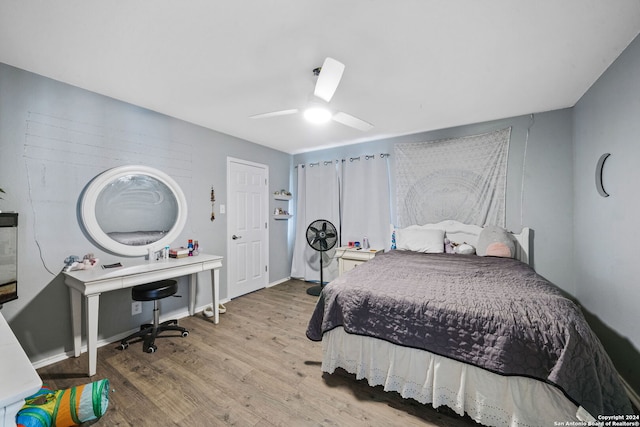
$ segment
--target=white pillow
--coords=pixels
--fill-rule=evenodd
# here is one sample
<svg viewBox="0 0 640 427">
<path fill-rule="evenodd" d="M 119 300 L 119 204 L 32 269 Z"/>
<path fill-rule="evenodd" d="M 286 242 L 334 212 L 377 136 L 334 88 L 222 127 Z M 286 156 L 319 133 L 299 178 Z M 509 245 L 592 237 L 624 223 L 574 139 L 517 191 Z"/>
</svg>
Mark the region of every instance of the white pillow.
<svg viewBox="0 0 640 427">
<path fill-rule="evenodd" d="M 396 229 L 396 248 L 399 250 L 407 250 L 425 253 L 444 253 L 444 230 L 411 228 Z"/>
</svg>

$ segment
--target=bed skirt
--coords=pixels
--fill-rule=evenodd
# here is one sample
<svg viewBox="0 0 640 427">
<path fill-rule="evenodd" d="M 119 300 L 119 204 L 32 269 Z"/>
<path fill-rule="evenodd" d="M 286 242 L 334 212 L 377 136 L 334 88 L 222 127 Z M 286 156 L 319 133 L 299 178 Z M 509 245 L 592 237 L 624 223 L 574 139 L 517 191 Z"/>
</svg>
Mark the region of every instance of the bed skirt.
<svg viewBox="0 0 640 427">
<path fill-rule="evenodd" d="M 367 379 L 370 386 L 382 385 L 385 391 L 396 391 L 404 398 L 411 398 L 423 404 L 429 403 L 435 408 L 446 405 L 460 415 L 468 415 L 477 422 L 487 426 L 553 426 L 555 422 L 580 421 L 596 421 L 590 414 L 567 399 L 559 389 L 551 385 L 530 378 L 498 375 L 480 368 L 421 350 L 398 346 L 379 339 L 346 333 L 342 327 L 338 327 L 322 335 L 323 354 L 322 371 L 332 374 L 336 368 L 341 368 L 361 379 Z"/>
</svg>

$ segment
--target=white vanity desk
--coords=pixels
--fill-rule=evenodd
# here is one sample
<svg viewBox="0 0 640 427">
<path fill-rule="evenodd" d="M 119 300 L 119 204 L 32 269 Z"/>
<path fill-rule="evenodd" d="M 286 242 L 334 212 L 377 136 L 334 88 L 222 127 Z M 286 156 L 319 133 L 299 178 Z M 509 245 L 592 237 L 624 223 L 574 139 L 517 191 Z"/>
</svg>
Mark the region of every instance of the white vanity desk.
<svg viewBox="0 0 640 427">
<path fill-rule="evenodd" d="M 82 295 L 86 301 L 86 307 L 85 314 L 86 318 L 87 350 L 89 358 L 89 376 L 96 375 L 99 299 L 100 293 L 120 289 L 128 288 L 138 285 L 155 281 L 189 275 L 189 312 L 192 316 L 195 311 L 195 303 L 197 279 L 197 273 L 211 270 L 212 290 L 214 314 L 213 320 L 216 325 L 219 321 L 219 270 L 222 266 L 223 257 L 212 255 L 200 254 L 196 256 L 174 259 L 151 261 L 140 259 L 124 259 L 120 261 L 123 266 L 109 269 L 104 269 L 99 266 L 91 269 L 65 272 L 65 284 L 69 287 L 72 313 L 72 330 L 74 338 L 74 357 L 79 357 L 81 353 L 81 317 Z"/>
</svg>

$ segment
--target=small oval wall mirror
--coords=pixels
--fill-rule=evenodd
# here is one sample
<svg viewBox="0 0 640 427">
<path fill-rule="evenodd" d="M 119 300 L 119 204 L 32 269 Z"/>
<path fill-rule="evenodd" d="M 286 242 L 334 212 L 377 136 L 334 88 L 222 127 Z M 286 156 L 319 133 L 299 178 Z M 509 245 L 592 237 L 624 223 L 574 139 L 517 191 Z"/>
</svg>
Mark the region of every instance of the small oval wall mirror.
<svg viewBox="0 0 640 427">
<path fill-rule="evenodd" d="M 144 256 L 151 250 L 155 251 L 173 242 L 181 232 L 186 222 L 187 208 L 185 196 L 176 182 L 166 174 L 156 169 L 145 166 L 130 165 L 115 168 L 105 171 L 89 183 L 82 197 L 81 215 L 84 228 L 93 240 L 104 249 L 113 253 L 126 256 Z"/>
</svg>

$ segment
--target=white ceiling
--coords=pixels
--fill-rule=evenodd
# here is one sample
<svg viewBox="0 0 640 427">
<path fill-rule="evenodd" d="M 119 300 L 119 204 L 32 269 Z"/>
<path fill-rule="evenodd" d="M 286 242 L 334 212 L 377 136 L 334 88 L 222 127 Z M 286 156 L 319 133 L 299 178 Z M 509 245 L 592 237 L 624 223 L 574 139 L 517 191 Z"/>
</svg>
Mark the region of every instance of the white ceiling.
<svg viewBox="0 0 640 427">
<path fill-rule="evenodd" d="M 292 153 L 568 107 L 573 106 L 640 31 L 640 1 L 636 0 L 275 0 L 136 0 L 126 1 L 66 0 L 0 0 L 0 61 L 4 63 L 282 151 Z M 298 115 L 256 120 L 248 116 L 271 111 L 304 107 L 312 93 L 316 79 L 312 72 L 328 55 L 346 64 L 344 75 L 330 106 L 375 124 L 371 131 L 363 132 L 332 122 L 318 127 L 307 123 Z"/>
</svg>

